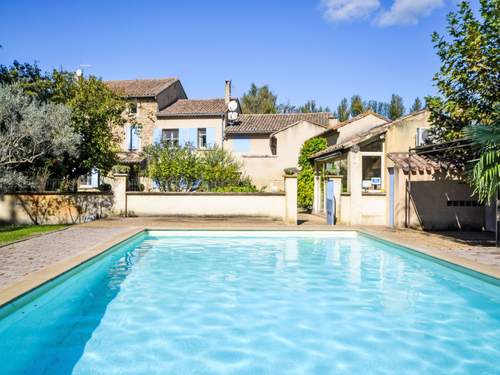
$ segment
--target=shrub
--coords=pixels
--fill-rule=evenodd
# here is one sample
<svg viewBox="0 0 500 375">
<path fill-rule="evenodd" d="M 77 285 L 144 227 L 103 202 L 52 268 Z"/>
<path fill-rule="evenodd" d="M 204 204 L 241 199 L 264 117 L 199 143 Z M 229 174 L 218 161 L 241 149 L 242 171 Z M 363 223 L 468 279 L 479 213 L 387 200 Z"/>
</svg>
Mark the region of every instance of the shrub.
<svg viewBox="0 0 500 375">
<path fill-rule="evenodd" d="M 314 166 L 309 157 L 317 152 L 324 150 L 327 146 L 327 141 L 323 138 L 312 138 L 304 143 L 301 149 L 298 162 L 300 169 L 298 176 L 298 194 L 297 198 L 299 207 L 310 211 L 313 205 L 314 189 Z"/>
<path fill-rule="evenodd" d="M 219 192 L 226 191 L 257 191 L 248 177 L 242 176 L 242 164 L 229 152 L 221 148 L 217 147 L 200 152 L 195 150 L 189 145 L 179 147 L 162 143 L 158 145 L 148 146 L 144 152 L 148 160 L 146 175 L 150 177 L 161 191 L 215 191 Z"/>
</svg>

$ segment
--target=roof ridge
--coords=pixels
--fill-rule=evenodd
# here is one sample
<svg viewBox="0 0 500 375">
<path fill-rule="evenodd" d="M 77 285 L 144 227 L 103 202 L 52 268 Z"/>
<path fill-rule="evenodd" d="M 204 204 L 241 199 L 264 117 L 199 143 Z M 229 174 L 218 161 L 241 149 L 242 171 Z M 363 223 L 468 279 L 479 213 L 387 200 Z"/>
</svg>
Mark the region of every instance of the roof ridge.
<svg viewBox="0 0 500 375">
<path fill-rule="evenodd" d="M 150 81 L 169 80 L 179 80 L 179 78 L 177 77 L 164 77 L 160 78 L 145 78 L 125 79 L 120 79 L 108 80 L 104 80 L 104 82 L 123 82 L 142 81 Z"/>
</svg>

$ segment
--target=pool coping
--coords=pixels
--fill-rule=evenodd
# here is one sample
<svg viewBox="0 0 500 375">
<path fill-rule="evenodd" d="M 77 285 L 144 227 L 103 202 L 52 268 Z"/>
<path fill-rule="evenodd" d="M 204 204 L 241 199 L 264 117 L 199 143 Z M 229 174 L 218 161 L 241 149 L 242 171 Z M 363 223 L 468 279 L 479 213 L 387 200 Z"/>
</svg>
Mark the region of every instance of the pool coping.
<svg viewBox="0 0 500 375">
<path fill-rule="evenodd" d="M 382 235 L 370 233 L 369 231 L 357 228 L 327 229 L 299 229 L 295 228 L 249 229 L 191 229 L 168 229 L 151 227 L 153 228 L 135 228 L 112 237 L 112 238 L 99 244 L 94 247 L 75 256 L 56 263 L 28 275 L 21 280 L 0 291 L 0 308 L 6 305 L 64 274 L 89 261 L 136 235 L 150 231 L 163 231 L 168 232 L 177 231 L 192 232 L 196 231 L 211 232 L 233 232 L 244 231 L 248 232 L 271 231 L 323 232 L 327 231 L 338 232 L 355 232 L 363 236 L 400 247 L 414 255 L 427 257 L 436 262 L 447 267 L 452 268 L 459 272 L 464 272 L 472 276 L 479 277 L 500 286 L 500 271 L 494 267 L 476 262 L 454 255 L 431 249 L 426 249 L 415 246 L 409 246 L 402 242 L 386 238 Z"/>
</svg>

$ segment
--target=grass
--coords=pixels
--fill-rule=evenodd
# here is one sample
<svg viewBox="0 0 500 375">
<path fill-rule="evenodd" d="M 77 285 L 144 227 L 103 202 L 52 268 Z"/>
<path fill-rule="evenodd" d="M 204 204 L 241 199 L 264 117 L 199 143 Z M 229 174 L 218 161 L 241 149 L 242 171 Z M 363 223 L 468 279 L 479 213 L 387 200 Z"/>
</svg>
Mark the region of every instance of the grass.
<svg viewBox="0 0 500 375">
<path fill-rule="evenodd" d="M 19 226 L 9 225 L 7 226 L 0 226 L 0 245 L 2 245 L 22 239 L 38 234 L 52 231 L 64 228 L 69 225 L 27 225 Z"/>
</svg>

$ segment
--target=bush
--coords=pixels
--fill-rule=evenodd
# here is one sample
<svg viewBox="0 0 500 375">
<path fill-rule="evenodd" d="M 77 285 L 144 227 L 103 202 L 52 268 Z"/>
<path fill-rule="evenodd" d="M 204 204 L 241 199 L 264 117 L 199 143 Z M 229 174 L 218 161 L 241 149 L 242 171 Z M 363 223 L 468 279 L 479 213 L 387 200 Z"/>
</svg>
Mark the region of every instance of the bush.
<svg viewBox="0 0 500 375">
<path fill-rule="evenodd" d="M 309 157 L 318 152 L 324 150 L 327 146 L 327 141 L 323 138 L 313 138 L 304 143 L 301 149 L 298 162 L 299 164 L 300 170 L 298 174 L 298 195 L 297 197 L 299 206 L 309 211 L 312 210 L 314 193 L 314 166 Z"/>
<path fill-rule="evenodd" d="M 104 192 L 110 192 L 112 190 L 112 186 L 108 183 L 101 183 L 98 187 L 99 191 Z"/>
<path fill-rule="evenodd" d="M 148 146 L 144 152 L 148 160 L 147 175 L 151 178 L 161 191 L 214 191 L 218 192 L 241 191 L 257 191 L 248 177 L 242 176 L 242 164 L 229 152 L 221 148 L 216 147 L 200 152 L 195 150 L 189 145 L 181 147 L 161 143 L 157 145 Z"/>
<path fill-rule="evenodd" d="M 128 174 L 130 171 L 130 167 L 126 165 L 115 165 L 114 167 L 113 165 L 112 172 L 115 174 Z"/>
</svg>

